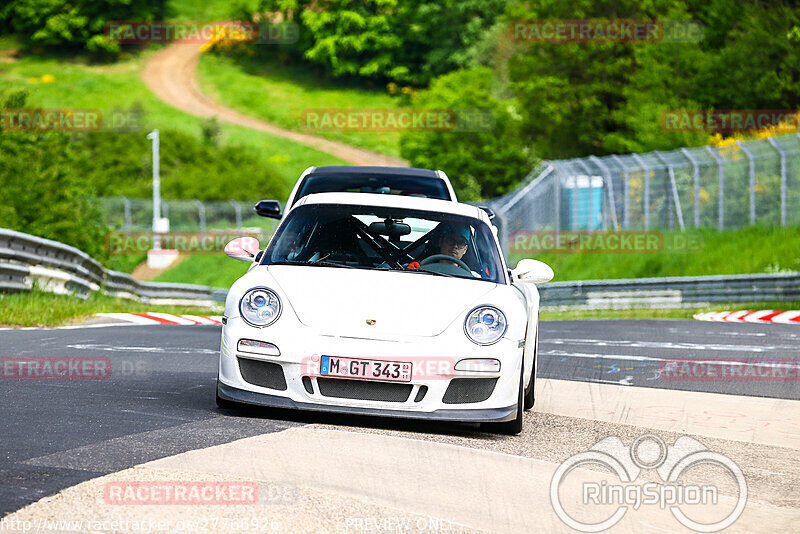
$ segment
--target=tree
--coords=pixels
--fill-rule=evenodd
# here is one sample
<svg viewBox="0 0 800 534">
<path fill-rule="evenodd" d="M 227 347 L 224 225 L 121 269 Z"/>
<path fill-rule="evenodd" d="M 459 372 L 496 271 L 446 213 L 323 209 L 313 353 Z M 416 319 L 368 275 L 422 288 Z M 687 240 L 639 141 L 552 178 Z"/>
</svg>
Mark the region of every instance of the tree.
<svg viewBox="0 0 800 534">
<path fill-rule="evenodd" d="M 534 163 L 532 152 L 520 137 L 520 121 L 514 109 L 514 102 L 496 99 L 492 91 L 494 82 L 492 71 L 487 68 L 474 68 L 443 75 L 433 81 L 429 90 L 419 93 L 413 100 L 414 108 L 453 110 L 460 121 L 453 131 L 406 132 L 401 136 L 401 155 L 408 159 L 413 166 L 444 170 L 450 177 L 459 199 L 467 201 L 496 196 L 508 192 Z"/>
</svg>

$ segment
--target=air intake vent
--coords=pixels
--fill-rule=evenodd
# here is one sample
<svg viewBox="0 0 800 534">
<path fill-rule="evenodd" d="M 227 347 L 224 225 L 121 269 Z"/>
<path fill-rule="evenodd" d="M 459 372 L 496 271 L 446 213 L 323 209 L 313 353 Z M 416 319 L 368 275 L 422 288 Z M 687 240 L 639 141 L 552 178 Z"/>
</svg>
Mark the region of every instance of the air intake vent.
<svg viewBox="0 0 800 534">
<path fill-rule="evenodd" d="M 306 392 L 310 394 L 313 394 L 313 388 L 311 380 L 308 376 L 304 376 L 303 378 L 302 376 L 302 383 Z"/>
<path fill-rule="evenodd" d="M 497 378 L 459 378 L 451 380 L 443 398 L 443 403 L 448 404 L 460 404 L 481 402 L 487 400 L 491 395 L 497 382 Z"/>
<path fill-rule="evenodd" d="M 416 395 L 414 399 L 414 402 L 420 402 L 425 396 L 428 390 L 428 386 L 422 385 L 418 390 Z"/>
<path fill-rule="evenodd" d="M 241 375 L 246 382 L 263 387 L 283 391 L 287 390 L 287 386 L 281 365 L 271 362 L 266 362 L 242 358 L 238 358 Z"/>
<path fill-rule="evenodd" d="M 317 378 L 317 384 L 321 394 L 328 397 L 394 402 L 406 402 L 413 388 L 412 384 L 404 384 L 341 379 L 333 379 Z"/>
</svg>

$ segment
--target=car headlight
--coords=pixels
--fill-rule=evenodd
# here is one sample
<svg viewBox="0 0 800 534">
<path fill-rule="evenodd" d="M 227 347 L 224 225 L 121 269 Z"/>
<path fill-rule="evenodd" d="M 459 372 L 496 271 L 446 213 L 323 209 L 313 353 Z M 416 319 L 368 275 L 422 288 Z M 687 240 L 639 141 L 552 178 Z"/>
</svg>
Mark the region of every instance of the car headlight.
<svg viewBox="0 0 800 534">
<path fill-rule="evenodd" d="M 243 296 L 240 302 L 240 312 L 243 319 L 252 326 L 259 327 L 265 327 L 276 321 L 280 315 L 281 311 L 281 303 L 276 293 L 267 288 L 258 287 L 248 290 Z"/>
<path fill-rule="evenodd" d="M 495 343 L 501 339 L 507 328 L 507 323 L 505 315 L 497 308 L 489 306 L 481 306 L 471 311 L 467 316 L 465 323 L 465 332 L 468 338 L 475 343 L 481 345 L 489 345 Z"/>
</svg>

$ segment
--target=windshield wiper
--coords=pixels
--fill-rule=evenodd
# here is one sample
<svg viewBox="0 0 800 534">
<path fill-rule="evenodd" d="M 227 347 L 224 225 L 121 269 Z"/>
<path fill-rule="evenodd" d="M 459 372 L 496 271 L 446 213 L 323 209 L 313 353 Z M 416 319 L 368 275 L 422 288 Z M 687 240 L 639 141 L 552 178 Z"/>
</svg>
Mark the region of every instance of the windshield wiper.
<svg viewBox="0 0 800 534">
<path fill-rule="evenodd" d="M 451 274 L 444 273 L 433 271 L 426 270 L 421 268 L 416 268 L 418 269 L 410 269 L 409 271 L 417 272 L 434 275 L 455 278 L 467 278 L 465 277 L 459 276 Z"/>
<path fill-rule="evenodd" d="M 359 267 L 343 264 L 325 260 L 310 261 L 282 260 L 284 261 L 278 261 L 272 262 L 267 265 L 293 265 L 314 266 L 337 267 L 355 269 Z"/>
</svg>

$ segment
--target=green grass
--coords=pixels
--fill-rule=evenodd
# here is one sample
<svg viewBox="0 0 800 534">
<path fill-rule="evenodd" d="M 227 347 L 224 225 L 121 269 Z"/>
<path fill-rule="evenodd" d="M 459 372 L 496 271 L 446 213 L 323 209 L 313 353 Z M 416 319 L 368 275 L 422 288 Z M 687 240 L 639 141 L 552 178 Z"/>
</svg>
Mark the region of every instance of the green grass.
<svg viewBox="0 0 800 534">
<path fill-rule="evenodd" d="M 692 248 L 675 246 L 675 239 L 681 238 L 681 234 L 664 234 L 665 249 L 655 253 L 637 253 L 621 254 L 611 253 L 509 254 L 509 264 L 514 267 L 520 258 L 529 257 L 543 261 L 554 269 L 556 281 L 704 275 L 763 273 L 786 271 L 800 271 L 800 228 L 768 228 L 752 227 L 735 231 L 721 232 L 711 230 L 691 231 L 687 234 L 700 245 Z"/>
<path fill-rule="evenodd" d="M 153 95 L 141 79 L 141 72 L 144 60 L 152 52 L 145 52 L 141 56 L 121 61 L 111 65 L 89 65 L 73 59 L 31 56 L 27 56 L 14 63 L 0 63 L 0 85 L 5 93 L 21 89 L 28 91 L 27 107 L 65 108 L 69 107 L 105 110 L 128 109 L 135 101 L 141 104 L 145 112 L 145 130 L 142 135 L 153 128 L 176 129 L 200 137 L 202 119 L 173 108 Z M 334 165 L 343 163 L 340 159 L 307 146 L 265 133 L 234 125 L 222 124 L 222 140 L 227 143 L 252 146 L 261 151 L 287 184 L 293 184 L 304 169 L 312 165 Z M 47 73 L 55 77 L 55 83 L 41 83 L 41 77 Z"/>
<path fill-rule="evenodd" d="M 396 108 L 400 99 L 390 96 L 384 87 L 371 89 L 323 79 L 317 75 L 306 65 L 285 65 L 276 60 L 253 59 L 242 57 L 233 58 L 211 54 L 202 54 L 198 70 L 199 82 L 204 92 L 219 102 L 242 113 L 256 117 L 288 129 L 301 131 L 394 156 L 399 156 L 399 132 L 327 132 L 304 129 L 302 122 L 302 111 L 309 109 L 336 109 L 341 108 L 374 109 Z"/>
<path fill-rule="evenodd" d="M 157 277 L 154 281 L 165 282 L 190 283 L 225 288 L 229 288 L 235 280 L 245 274 L 250 263 L 232 259 L 221 253 L 210 255 L 193 255 L 183 259 L 178 265 L 166 271 Z"/>
<path fill-rule="evenodd" d="M 590 319 L 691 319 L 695 313 L 749 310 L 800 310 L 800 301 L 790 301 L 774 302 L 728 303 L 715 304 L 707 307 L 670 309 L 656 308 L 645 308 L 626 310 L 578 310 L 556 311 L 542 310 L 539 318 L 544 321 Z"/>
<path fill-rule="evenodd" d="M 112 298 L 98 293 L 91 294 L 86 300 L 66 295 L 57 295 L 34 290 L 29 293 L 20 293 L 4 295 L 0 294 L 0 326 L 56 326 L 71 323 L 77 323 L 89 318 L 96 313 L 132 312 L 132 313 L 152 311 L 179 314 L 214 315 L 214 311 L 197 307 L 179 306 L 157 306 L 129 300 Z"/>
<path fill-rule="evenodd" d="M 172 20 L 189 21 L 199 21 L 208 22 L 229 19 L 231 10 L 233 3 L 225 1 L 214 0 L 199 2 L 195 0 L 169 0 L 167 3 L 167 10 L 168 18 Z"/>
</svg>

